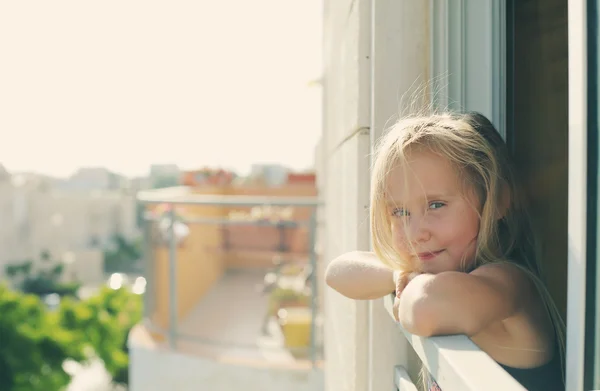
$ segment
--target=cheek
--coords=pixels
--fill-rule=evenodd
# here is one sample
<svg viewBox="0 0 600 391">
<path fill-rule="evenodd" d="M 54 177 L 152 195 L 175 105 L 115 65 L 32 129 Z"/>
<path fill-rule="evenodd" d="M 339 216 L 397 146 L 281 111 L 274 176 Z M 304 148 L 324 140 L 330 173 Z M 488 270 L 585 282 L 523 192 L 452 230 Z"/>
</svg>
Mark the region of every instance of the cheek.
<svg viewBox="0 0 600 391">
<path fill-rule="evenodd" d="M 437 216 L 430 224 L 432 234 L 440 243 L 438 244 L 450 246 L 453 245 L 464 246 L 470 242 L 477 236 L 479 224 L 477 214 L 470 210 L 461 208 L 442 216 Z"/>
<path fill-rule="evenodd" d="M 457 219 L 453 230 L 453 238 L 455 243 L 466 250 L 471 247 L 473 247 L 477 237 L 479 229 L 479 219 L 476 213 L 472 211 L 464 211 L 460 219 Z M 460 229 L 456 229 L 456 227 L 460 227 Z"/>
<path fill-rule="evenodd" d="M 393 243 L 396 250 L 404 250 L 406 247 L 406 240 L 405 229 L 402 223 L 398 221 L 391 221 L 391 230 Z"/>
</svg>

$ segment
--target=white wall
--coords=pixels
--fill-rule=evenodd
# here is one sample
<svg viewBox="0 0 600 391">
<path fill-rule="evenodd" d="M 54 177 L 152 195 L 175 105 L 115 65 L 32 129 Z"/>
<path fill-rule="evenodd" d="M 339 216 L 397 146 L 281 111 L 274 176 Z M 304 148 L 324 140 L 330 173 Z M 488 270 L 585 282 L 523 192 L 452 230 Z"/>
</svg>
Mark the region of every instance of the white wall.
<svg viewBox="0 0 600 391">
<path fill-rule="evenodd" d="M 327 0 L 324 5 L 324 51 L 325 73 L 323 83 L 323 138 L 320 146 L 325 164 L 321 165 L 318 175 L 324 177 L 322 192 L 326 205 L 324 209 L 325 224 L 320 241 L 323 251 L 323 265 L 343 252 L 359 249 L 365 250 L 369 248 L 367 204 L 369 190 L 368 186 L 370 105 L 370 42 L 371 2 L 363 0 Z M 326 391 L 363 391 L 367 389 L 368 368 L 367 353 L 367 303 L 348 300 L 327 287 L 323 293 L 325 308 L 325 377 Z"/>
<path fill-rule="evenodd" d="M 0 180 L 0 278 L 4 273 L 4 268 L 6 263 L 10 260 L 19 259 L 25 256 L 24 250 L 19 235 L 21 231 L 17 213 L 18 201 L 10 180 L 4 181 Z"/>
<path fill-rule="evenodd" d="M 49 250 L 53 258 L 61 258 L 65 252 L 72 251 L 78 252 L 90 250 L 91 237 L 98 237 L 99 246 L 96 250 L 102 250 L 117 229 L 126 237 L 131 239 L 137 235 L 135 197 L 130 194 L 125 194 L 118 191 L 96 192 L 56 191 L 45 191 L 40 189 L 15 186 L 9 182 L 1 182 L 0 187 L 0 269 L 0 276 L 3 275 L 4 265 L 29 258 L 36 260 L 42 250 Z"/>
<path fill-rule="evenodd" d="M 409 2 L 390 0 L 378 0 L 373 2 L 372 91 L 371 131 L 371 145 L 373 146 L 387 127 L 392 126 L 399 116 L 407 114 L 411 110 L 420 109 L 429 102 L 429 92 L 428 88 L 430 56 L 429 43 L 429 2 Z M 418 367 L 412 349 L 383 305 L 383 300 L 373 300 L 369 309 L 370 324 L 369 328 L 370 368 L 369 390 L 389 389 L 393 376 L 393 366 L 400 364 L 408 368 L 413 380 L 417 380 Z"/>
<path fill-rule="evenodd" d="M 130 352 L 130 391 L 196 391 L 200 390 L 235 391 L 323 391 L 323 375 L 321 370 L 298 370 L 271 368 L 262 368 L 229 364 L 194 356 L 189 356 L 163 350 L 148 349 L 141 347 L 131 347 Z"/>
<path fill-rule="evenodd" d="M 135 202 L 132 195 L 125 195 L 118 192 L 87 193 L 69 192 L 56 192 L 54 193 L 37 193 L 30 195 L 29 202 L 30 248 L 34 256 L 46 248 L 57 256 L 66 251 L 84 249 L 90 247 L 90 242 L 93 237 L 97 238 L 101 247 L 107 244 L 117 228 L 125 237 L 132 238 L 136 235 L 135 220 Z"/>
<path fill-rule="evenodd" d="M 71 251 L 66 258 L 72 262 L 64 264 L 65 266 L 62 277 L 63 281 L 70 282 L 78 282 L 91 285 L 100 283 L 105 281 L 104 270 L 104 256 L 102 251 L 91 249 L 86 250 Z"/>
<path fill-rule="evenodd" d="M 381 134 L 390 119 L 395 119 L 401 110 L 401 97 L 408 93 L 407 103 L 411 103 L 410 95 L 420 83 L 426 83 L 429 77 L 428 14 L 428 2 L 409 2 L 388 0 L 366 1 L 338 1 L 330 0 L 325 2 L 324 38 L 325 54 L 323 150 L 326 156 L 320 175 L 324 175 L 325 208 L 326 224 L 321 241 L 324 245 L 324 259 L 325 263 L 346 251 L 370 249 L 368 208 L 370 155 L 372 144 Z M 393 365 L 407 362 L 410 349 L 379 299 L 370 303 L 350 300 L 327 288 L 325 292 L 325 347 L 326 361 L 325 382 L 327 391 L 374 391 L 392 389 Z"/>
</svg>

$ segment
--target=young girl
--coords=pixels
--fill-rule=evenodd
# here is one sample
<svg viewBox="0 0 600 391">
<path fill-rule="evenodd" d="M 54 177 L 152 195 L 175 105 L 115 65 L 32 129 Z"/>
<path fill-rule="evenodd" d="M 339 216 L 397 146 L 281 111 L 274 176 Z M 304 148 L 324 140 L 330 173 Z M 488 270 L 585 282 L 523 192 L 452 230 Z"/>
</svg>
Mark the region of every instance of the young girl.
<svg viewBox="0 0 600 391">
<path fill-rule="evenodd" d="M 342 255 L 329 264 L 326 274 L 327 284 L 345 296 L 355 299 L 374 299 L 395 292 L 394 312 L 402 326 L 411 333 L 422 336 L 465 334 L 529 390 L 563 390 L 564 323 L 543 282 L 530 221 L 523 202 L 506 145 L 489 120 L 479 113 L 433 115 L 402 120 L 387 133 L 379 144 L 372 172 L 371 205 L 371 228 L 374 253 L 356 252 Z M 439 389 L 432 379 L 428 386 L 430 390 Z"/>
</svg>

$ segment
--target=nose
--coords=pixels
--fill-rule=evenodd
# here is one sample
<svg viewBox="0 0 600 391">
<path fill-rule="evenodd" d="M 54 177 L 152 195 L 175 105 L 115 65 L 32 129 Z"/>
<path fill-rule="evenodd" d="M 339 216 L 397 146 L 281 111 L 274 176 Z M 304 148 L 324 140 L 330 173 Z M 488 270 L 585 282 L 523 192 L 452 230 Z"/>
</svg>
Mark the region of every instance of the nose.
<svg viewBox="0 0 600 391">
<path fill-rule="evenodd" d="M 431 232 L 426 222 L 425 216 L 415 216 L 410 219 L 406 228 L 407 230 L 406 234 L 408 239 L 411 243 L 420 243 L 427 242 L 431 237 Z"/>
</svg>

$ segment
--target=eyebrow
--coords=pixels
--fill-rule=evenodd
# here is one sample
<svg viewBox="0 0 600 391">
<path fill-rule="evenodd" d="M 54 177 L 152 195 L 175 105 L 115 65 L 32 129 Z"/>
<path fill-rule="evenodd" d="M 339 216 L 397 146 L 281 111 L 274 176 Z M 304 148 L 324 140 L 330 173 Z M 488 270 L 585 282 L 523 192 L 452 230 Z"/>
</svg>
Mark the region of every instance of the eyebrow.
<svg viewBox="0 0 600 391">
<path fill-rule="evenodd" d="M 436 193 L 434 194 L 429 194 L 423 197 L 419 197 L 419 201 L 429 200 L 428 201 L 434 200 L 447 199 L 452 197 L 452 196 L 448 194 Z M 403 205 L 404 203 L 397 200 L 389 200 L 385 203 L 390 206 L 396 206 Z"/>
</svg>

